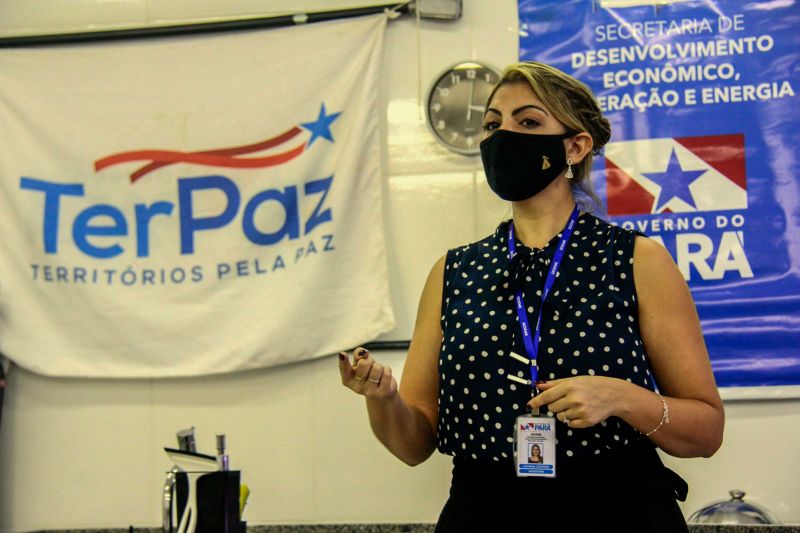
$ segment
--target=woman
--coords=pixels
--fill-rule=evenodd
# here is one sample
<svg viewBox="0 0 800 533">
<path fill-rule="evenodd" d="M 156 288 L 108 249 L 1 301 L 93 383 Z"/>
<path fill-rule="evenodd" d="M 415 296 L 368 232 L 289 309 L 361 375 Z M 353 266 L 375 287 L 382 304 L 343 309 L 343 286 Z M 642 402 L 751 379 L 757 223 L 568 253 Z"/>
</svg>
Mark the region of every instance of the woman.
<svg viewBox="0 0 800 533">
<path fill-rule="evenodd" d="M 685 498 L 685 483 L 660 463 L 655 447 L 677 457 L 710 457 L 721 445 L 724 416 L 690 291 L 667 251 L 651 239 L 609 224 L 576 207 L 576 198 L 585 197 L 592 157 L 610 139 L 610 127 L 586 86 L 550 66 L 531 62 L 509 66 L 487 102 L 481 151 L 488 182 L 498 195 L 511 202 L 513 217 L 484 240 L 451 250 L 435 264 L 425 284 L 400 389 L 391 372 L 362 348 L 355 351 L 353 364 L 343 352 L 339 363 L 343 385 L 365 396 L 372 431 L 391 452 L 411 466 L 423 462 L 436 449 L 455 458 L 450 497 L 439 519 L 437 531 L 539 530 L 546 525 L 567 531 L 613 524 L 613 531 L 687 531 L 675 498 Z M 513 447 L 517 418 L 528 409 L 555 417 L 556 477 L 517 477 Z"/>
<path fill-rule="evenodd" d="M 537 444 L 533 444 L 530 448 L 530 453 L 528 459 L 528 463 L 543 463 L 543 459 L 540 448 Z"/>
</svg>

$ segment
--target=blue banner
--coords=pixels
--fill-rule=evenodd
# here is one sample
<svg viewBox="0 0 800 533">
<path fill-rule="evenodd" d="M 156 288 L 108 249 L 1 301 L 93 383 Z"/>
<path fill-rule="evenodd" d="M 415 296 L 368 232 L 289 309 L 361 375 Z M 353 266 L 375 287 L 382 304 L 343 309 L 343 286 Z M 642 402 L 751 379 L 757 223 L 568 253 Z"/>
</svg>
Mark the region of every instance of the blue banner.
<svg viewBox="0 0 800 533">
<path fill-rule="evenodd" d="M 800 101 L 800 7 L 796 1 L 689 0 L 658 7 L 605 8 L 590 0 L 519 0 L 520 59 L 546 62 L 578 78 L 591 88 L 612 125 L 612 138 L 592 171 L 592 181 L 614 223 L 643 232 L 666 245 L 689 284 L 696 302 L 718 385 L 725 387 L 800 385 Z"/>
</svg>

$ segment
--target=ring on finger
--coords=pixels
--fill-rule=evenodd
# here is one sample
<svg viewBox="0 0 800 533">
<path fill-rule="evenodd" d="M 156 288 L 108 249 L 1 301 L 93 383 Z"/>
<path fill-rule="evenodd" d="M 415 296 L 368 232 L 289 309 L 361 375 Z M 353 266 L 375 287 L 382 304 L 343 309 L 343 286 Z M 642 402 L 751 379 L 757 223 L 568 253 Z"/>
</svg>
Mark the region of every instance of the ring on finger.
<svg viewBox="0 0 800 533">
<path fill-rule="evenodd" d="M 354 379 L 359 382 L 363 382 L 364 380 L 365 379 L 357 376 L 354 376 Z"/>
<path fill-rule="evenodd" d="M 380 380 L 379 380 L 368 378 L 369 381 L 373 383 L 378 384 Z"/>
<path fill-rule="evenodd" d="M 563 422 L 568 425 L 569 425 L 570 421 L 566 414 L 566 411 L 564 411 L 562 412 L 563 418 Z"/>
</svg>

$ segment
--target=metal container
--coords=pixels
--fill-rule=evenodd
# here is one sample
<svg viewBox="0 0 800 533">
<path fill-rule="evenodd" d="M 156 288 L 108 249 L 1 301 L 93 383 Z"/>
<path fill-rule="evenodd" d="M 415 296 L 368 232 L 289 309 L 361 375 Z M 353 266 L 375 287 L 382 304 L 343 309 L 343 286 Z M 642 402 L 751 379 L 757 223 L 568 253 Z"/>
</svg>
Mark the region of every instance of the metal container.
<svg viewBox="0 0 800 533">
<path fill-rule="evenodd" d="M 777 523 L 766 510 L 756 505 L 744 501 L 745 492 L 740 490 L 728 491 L 732 499 L 715 502 L 698 510 L 688 518 L 688 524 L 720 524 L 724 525 L 765 524 L 773 524 Z"/>
</svg>

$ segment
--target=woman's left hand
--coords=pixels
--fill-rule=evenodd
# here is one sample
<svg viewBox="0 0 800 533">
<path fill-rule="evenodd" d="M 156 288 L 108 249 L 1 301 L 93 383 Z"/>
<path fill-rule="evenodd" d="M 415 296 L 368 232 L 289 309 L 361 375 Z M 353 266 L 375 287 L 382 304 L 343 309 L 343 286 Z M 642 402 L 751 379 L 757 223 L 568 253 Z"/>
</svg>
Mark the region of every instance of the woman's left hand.
<svg viewBox="0 0 800 533">
<path fill-rule="evenodd" d="M 621 388 L 627 383 L 619 379 L 601 376 L 578 376 L 538 383 L 537 387 L 540 393 L 527 404 L 535 409 L 545 407 L 554 414 L 557 418 L 573 428 L 585 428 L 593 426 L 614 415 L 619 401 L 623 392 Z"/>
</svg>

